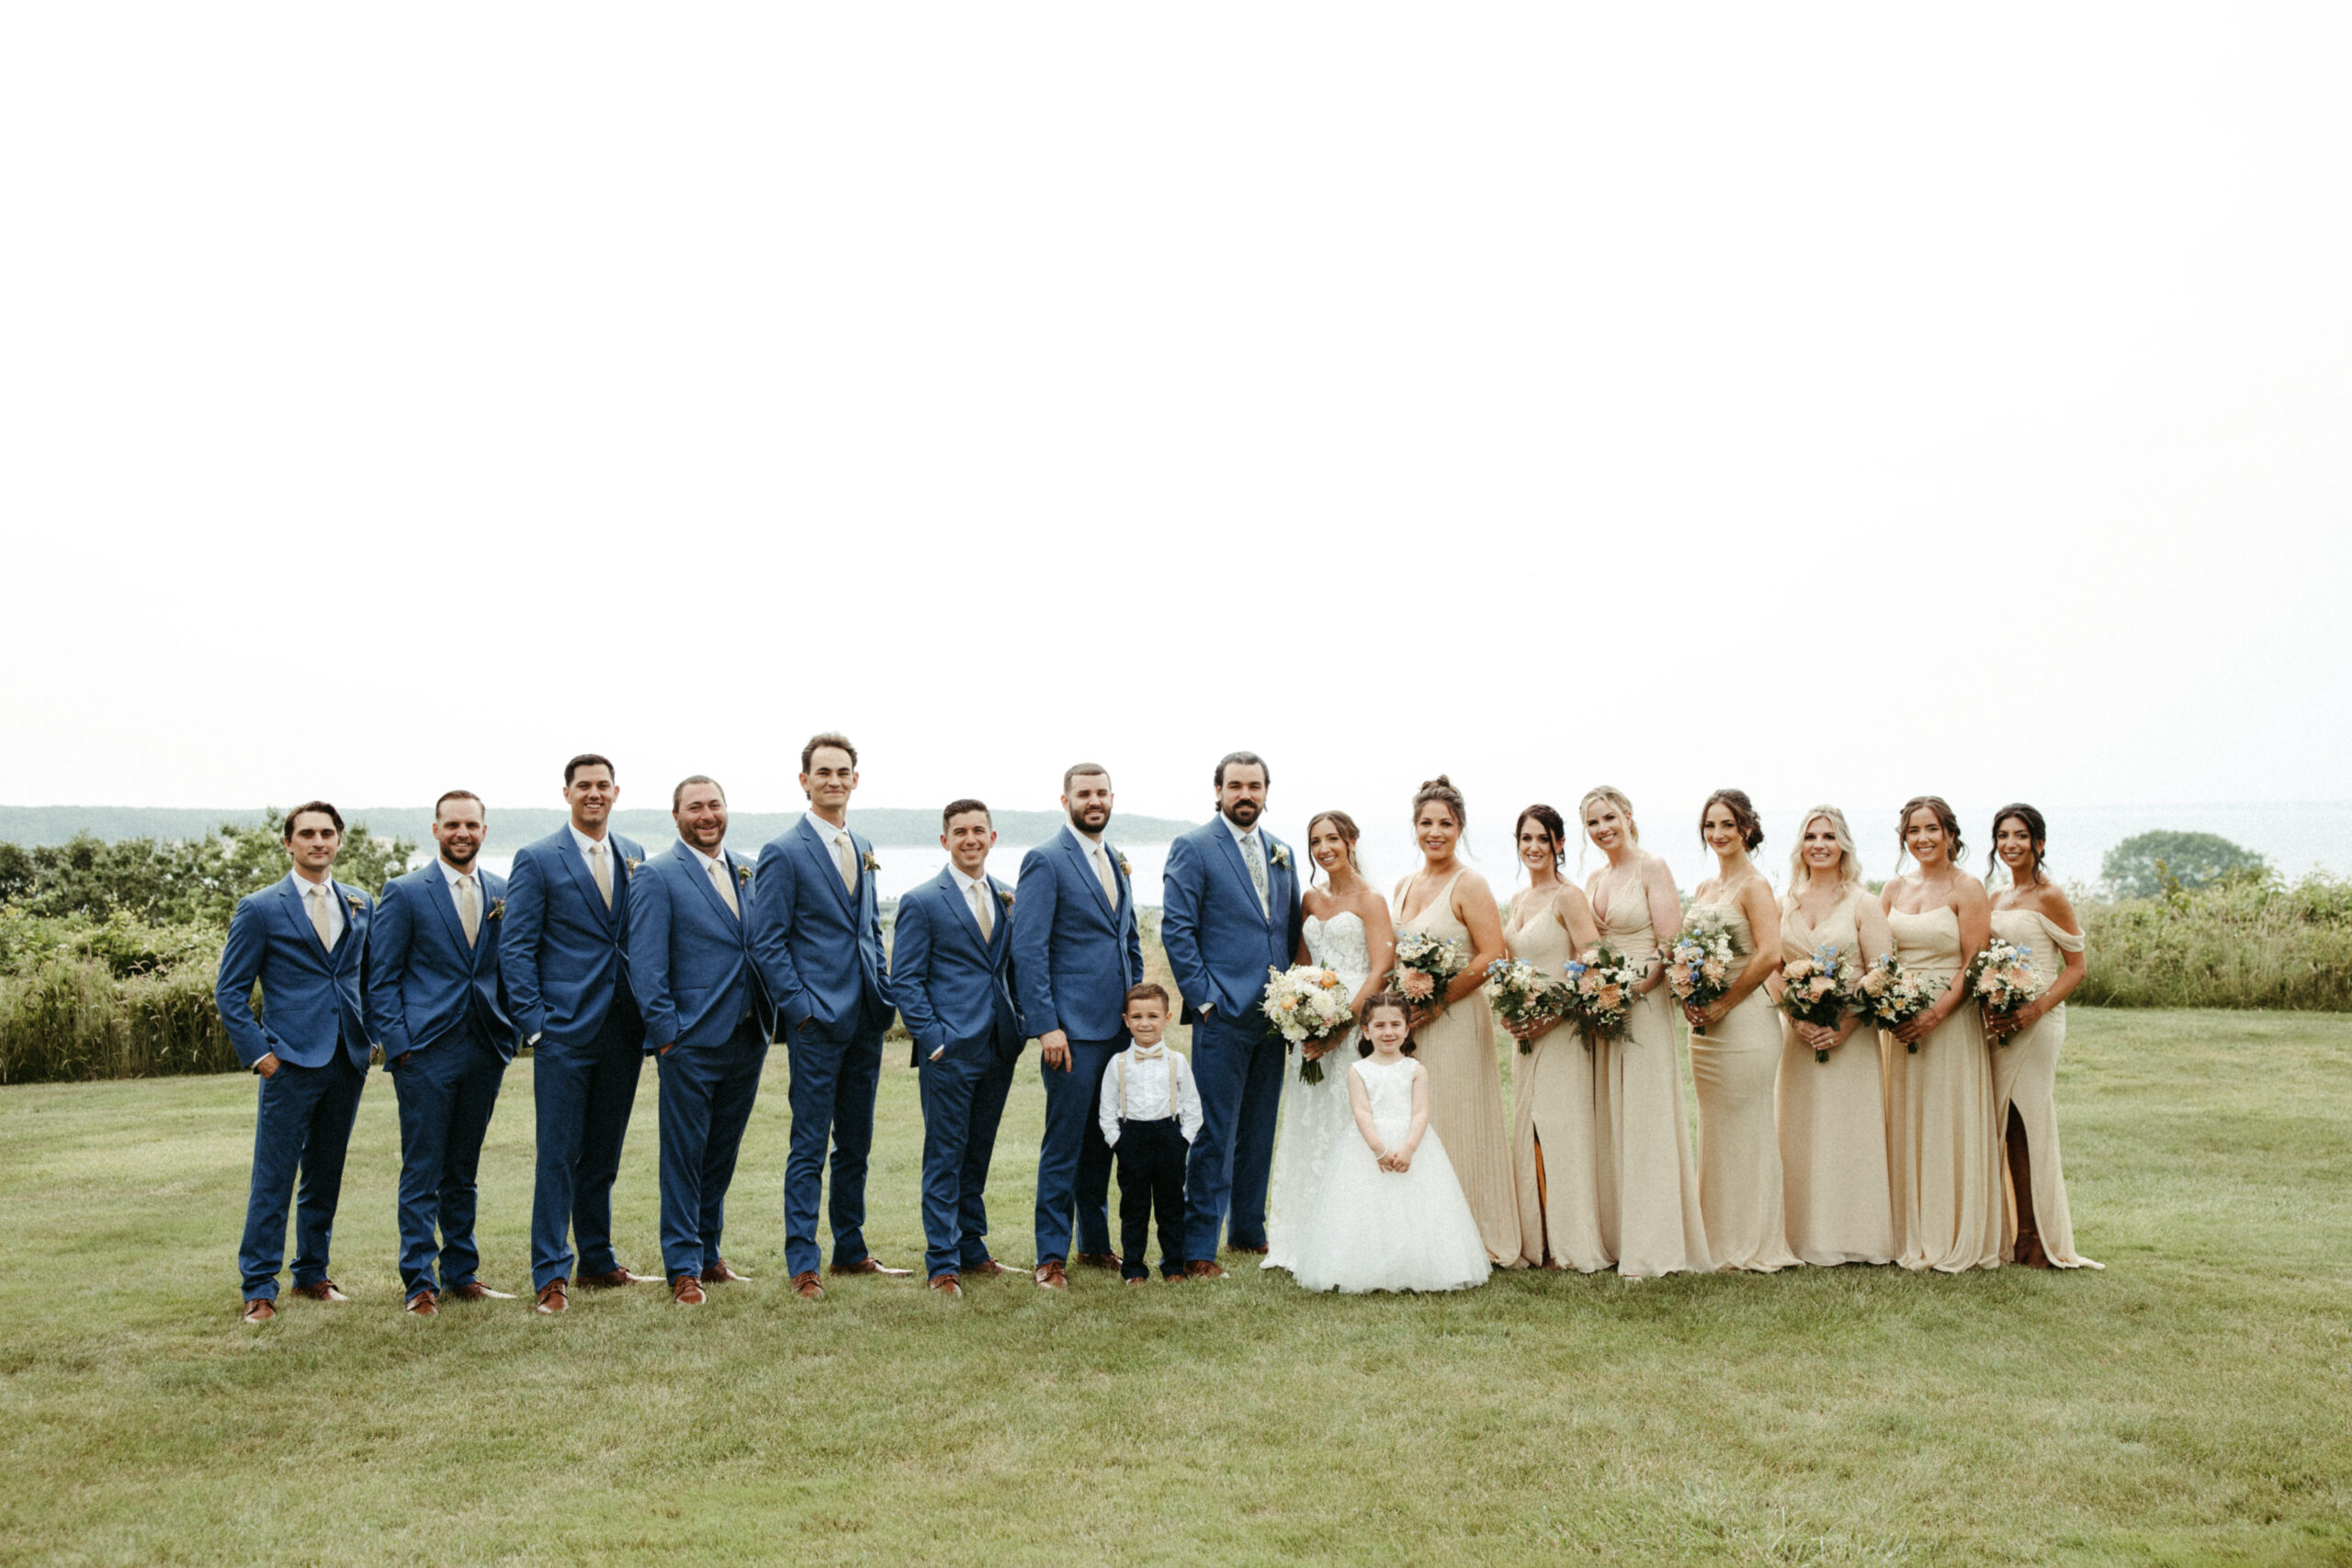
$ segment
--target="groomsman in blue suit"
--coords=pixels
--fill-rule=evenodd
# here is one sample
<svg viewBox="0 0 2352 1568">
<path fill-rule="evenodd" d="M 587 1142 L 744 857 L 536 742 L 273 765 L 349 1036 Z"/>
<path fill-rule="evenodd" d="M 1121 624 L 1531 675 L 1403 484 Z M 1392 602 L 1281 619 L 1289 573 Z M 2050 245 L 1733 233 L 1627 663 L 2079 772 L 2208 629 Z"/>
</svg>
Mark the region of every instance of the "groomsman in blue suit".
<svg viewBox="0 0 2352 1568">
<path fill-rule="evenodd" d="M 331 868 L 342 844 L 344 821 L 332 804 L 313 800 L 293 809 L 284 822 L 284 841 L 293 866 L 288 877 L 241 899 L 232 916 L 216 982 L 216 1008 L 240 1061 L 261 1078 L 248 1210 L 240 1251 L 243 1322 L 257 1325 L 273 1318 L 290 1200 L 300 1177 L 293 1293 L 323 1303 L 346 1301 L 328 1275 L 331 1237 L 349 1136 L 369 1063 L 371 1042 L 366 1022 L 363 976 L 372 906 L 362 889 L 332 880 Z M 258 1017 L 250 1003 L 256 980 L 264 990 Z"/>
<path fill-rule="evenodd" d="M 922 1196 L 930 1287 L 950 1297 L 960 1297 L 962 1273 L 1000 1274 L 1008 1271 L 988 1253 L 984 1190 L 997 1133 L 1023 1041 L 1009 979 L 1012 892 L 988 874 L 985 863 L 997 837 L 988 807 L 978 799 L 958 799 L 944 808 L 941 842 L 952 858 L 936 878 L 899 898 L 889 970 L 897 1004 L 912 1039 L 924 1118 Z"/>
<path fill-rule="evenodd" d="M 799 782 L 810 804 L 805 817 L 763 848 L 754 875 L 752 908 L 753 953 L 761 975 L 786 1023 L 792 1130 L 785 1179 L 787 1265 L 794 1292 L 808 1300 L 822 1298 L 817 1227 L 828 1145 L 831 1145 L 831 1217 L 834 1244 L 831 1273 L 904 1276 L 911 1270 L 886 1268 L 869 1254 L 863 1235 L 865 1192 L 883 1037 L 896 1009 L 885 971 L 872 845 L 846 826 L 846 807 L 858 781 L 855 749 L 846 737 L 831 732 L 815 736 L 803 747 Z"/>
<path fill-rule="evenodd" d="M 367 990 L 369 1015 L 399 1104 L 402 1158 L 397 1205 L 406 1311 L 435 1316 L 441 1293 L 463 1300 L 513 1299 L 480 1282 L 475 1229 L 479 1156 L 506 1069 L 520 1038 L 504 1006 L 498 955 L 507 881 L 476 863 L 487 830 L 481 798 L 459 789 L 437 800 L 432 830 L 440 852 L 435 861 L 386 885 L 370 930 Z"/>
<path fill-rule="evenodd" d="M 661 1230 L 664 1265 L 677 1305 L 702 1305 L 705 1285 L 747 1279 L 725 1262 L 721 1251 L 725 1200 L 757 1093 L 775 1017 L 752 957 L 746 908 L 753 878 L 752 863 L 724 850 L 729 814 L 723 789 L 707 775 L 693 775 L 674 787 L 673 815 L 680 839 L 668 853 L 646 863 L 630 885 L 628 976 L 659 1070 Z"/>
<path fill-rule="evenodd" d="M 644 1281 L 615 1256 L 611 1236 L 611 1197 L 643 1059 L 643 1024 L 627 982 L 628 885 L 644 858 L 639 844 L 609 830 L 609 816 L 619 793 L 611 761 L 599 754 L 581 754 L 566 763 L 564 795 L 571 818 L 563 829 L 518 851 L 510 871 L 500 960 L 512 1017 L 533 1052 L 537 1153 L 532 1225 L 533 1277 L 538 1314 L 566 1311 L 576 1239 L 581 1285 L 611 1288 Z"/>
<path fill-rule="evenodd" d="M 1107 1192 L 1113 1159 L 1097 1122 L 1097 1096 L 1107 1062 L 1128 1043 L 1122 1011 L 1126 989 L 1143 978 L 1140 936 L 1125 859 L 1102 840 L 1114 806 L 1112 780 L 1101 764 L 1077 763 L 1065 772 L 1062 804 L 1069 818 L 1066 830 L 1025 853 L 1018 877 L 1012 942 L 1016 996 L 1023 1022 L 1040 1041 L 1046 1111 L 1037 1169 L 1035 1282 L 1046 1289 L 1066 1289 L 1069 1261 L 1094 1267 L 1118 1268 L 1107 1224 Z"/>
<path fill-rule="evenodd" d="M 1272 1034 L 1261 1003 L 1269 970 L 1292 966 L 1303 936 L 1302 887 L 1290 849 L 1259 828 L 1270 780 L 1261 757 L 1238 750 L 1220 761 L 1215 773 L 1218 817 L 1172 842 L 1163 881 L 1162 941 L 1193 1030 L 1191 1061 L 1203 1106 L 1204 1124 L 1189 1155 L 1186 1180 L 1187 1275 L 1208 1278 L 1226 1276 L 1216 1259 L 1220 1229 L 1238 1251 L 1266 1252 L 1265 1203 L 1281 1090 L 1284 1044 Z"/>
</svg>

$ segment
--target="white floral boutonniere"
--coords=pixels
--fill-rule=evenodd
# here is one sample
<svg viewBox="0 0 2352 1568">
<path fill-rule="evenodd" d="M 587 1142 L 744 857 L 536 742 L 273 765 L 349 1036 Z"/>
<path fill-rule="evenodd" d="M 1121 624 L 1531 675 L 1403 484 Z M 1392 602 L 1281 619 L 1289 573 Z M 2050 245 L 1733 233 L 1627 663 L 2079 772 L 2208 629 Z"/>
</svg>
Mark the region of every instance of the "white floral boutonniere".
<svg viewBox="0 0 2352 1568">
<path fill-rule="evenodd" d="M 492 920 L 502 919 L 506 901 L 502 896 L 492 900 L 487 918 Z"/>
<path fill-rule="evenodd" d="M 1287 845 L 1276 841 L 1272 850 L 1272 863 L 1278 868 L 1288 868 L 1292 863 L 1292 856 Z"/>
<path fill-rule="evenodd" d="M 862 862 L 865 871 L 877 873 L 881 868 L 880 863 L 870 851 L 864 853 L 862 857 Z"/>
<path fill-rule="evenodd" d="M 739 886 L 748 887 L 753 879 L 753 869 L 750 864 L 738 863 L 735 868 Z"/>
</svg>

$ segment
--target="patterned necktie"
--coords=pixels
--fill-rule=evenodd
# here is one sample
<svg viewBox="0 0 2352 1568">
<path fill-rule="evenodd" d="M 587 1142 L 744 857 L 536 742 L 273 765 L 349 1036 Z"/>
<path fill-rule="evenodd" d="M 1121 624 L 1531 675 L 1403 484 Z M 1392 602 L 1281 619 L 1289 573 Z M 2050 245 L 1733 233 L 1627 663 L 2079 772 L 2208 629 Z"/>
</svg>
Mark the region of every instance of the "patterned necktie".
<svg viewBox="0 0 2352 1568">
<path fill-rule="evenodd" d="M 707 863 L 707 869 L 722 902 L 740 920 L 741 909 L 728 869 L 723 859 Z"/>
<path fill-rule="evenodd" d="M 1097 874 L 1107 900 L 1114 911 L 1118 907 L 1118 886 L 1115 874 L 1112 869 L 1108 856 L 1102 846 L 1098 842 L 1091 846 L 1091 855 Z"/>
<path fill-rule="evenodd" d="M 993 900 L 989 897 L 985 883 L 975 882 L 968 889 L 975 916 L 984 942 L 992 940 L 993 925 L 992 914 L 989 907 Z"/>
<path fill-rule="evenodd" d="M 853 895 L 856 894 L 858 882 L 858 870 L 852 840 L 846 831 L 837 831 L 833 841 L 835 861 L 846 891 Z"/>
<path fill-rule="evenodd" d="M 336 937 L 328 898 L 328 889 L 322 886 L 312 885 L 306 889 L 306 899 L 312 925 L 322 946 L 331 953 L 335 946 Z"/>
<path fill-rule="evenodd" d="M 1243 836 L 1244 857 L 1263 914 L 1270 912 L 1270 886 L 1261 845 L 1253 830 Z"/>
<path fill-rule="evenodd" d="M 480 919 L 479 899 L 474 878 L 469 874 L 459 878 L 458 909 L 460 923 L 469 948 L 477 944 Z"/>
<path fill-rule="evenodd" d="M 613 882 L 605 844 L 599 840 L 592 844 L 590 857 L 592 874 L 603 898 L 605 908 L 609 911 L 613 906 Z"/>
</svg>

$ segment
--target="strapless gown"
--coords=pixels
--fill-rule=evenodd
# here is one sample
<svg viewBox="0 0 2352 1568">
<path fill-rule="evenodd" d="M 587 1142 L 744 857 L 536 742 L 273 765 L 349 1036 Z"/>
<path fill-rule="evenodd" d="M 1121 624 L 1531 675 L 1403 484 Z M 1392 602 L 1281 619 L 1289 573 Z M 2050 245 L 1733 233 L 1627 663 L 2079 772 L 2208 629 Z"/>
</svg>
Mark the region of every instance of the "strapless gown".
<svg viewBox="0 0 2352 1568">
<path fill-rule="evenodd" d="M 1860 1026 L 1821 1063 L 1785 1018 L 1777 1089 L 1777 1119 L 1785 1194 L 1786 1236 L 1792 1251 L 1806 1264 L 1889 1263 L 1898 1255 L 1891 1199 L 1883 1060 L 1875 1031 Z M 1781 918 L 1783 960 L 1808 958 L 1822 946 L 1834 946 L 1854 963 L 1861 959 L 1859 915 L 1868 892 L 1855 885 L 1818 928 L 1808 927 L 1801 911 L 1784 902 Z"/>
<path fill-rule="evenodd" d="M 1512 1043 L 1512 1140 L 1521 1261 L 1538 1267 L 1549 1258 L 1587 1274 L 1607 1268 L 1614 1261 L 1600 1239 L 1596 1170 L 1594 1055 L 1583 1048 L 1579 1031 L 1566 1024 L 1541 1036 L 1524 1055 Z M 1568 933 L 1549 908 L 1522 927 L 1506 926 L 1505 940 L 1511 955 L 1557 980 L 1572 955 Z"/>
<path fill-rule="evenodd" d="M 1717 1268 L 1770 1273 L 1799 1262 L 1786 1242 L 1782 1168 L 1775 1122 L 1774 1090 L 1782 1043 L 1777 1013 L 1760 985 L 1709 1029 L 1690 1031 L 1688 1046 L 1697 1107 L 1699 1199 L 1710 1256 Z M 1693 906 L 1721 916 L 1743 955 L 1754 953 L 1756 938 L 1737 903 Z"/>
<path fill-rule="evenodd" d="M 1521 1255 L 1518 1212 L 1490 1006 L 1481 992 L 1474 990 L 1469 996 L 1440 1010 L 1416 1035 L 1417 1056 L 1430 1075 L 1430 1130 L 1442 1136 L 1491 1260 L 1498 1267 L 1517 1266 Z M 1398 919 L 1399 935 L 1415 931 L 1470 946 L 1469 932 L 1451 908 L 1452 881 L 1409 922 Z M 1395 896 L 1400 915 L 1404 890 L 1401 884 Z"/>
<path fill-rule="evenodd" d="M 2007 1179 L 2007 1161 L 2003 1158 L 2005 1202 L 2002 1256 L 2012 1257 L 2018 1234 L 2017 1207 L 2030 1199 L 2041 1247 L 2055 1268 L 2104 1267 L 2075 1251 L 2054 1105 L 2055 1069 L 2065 1032 L 2065 1008 L 2061 1002 L 2033 1026 L 1991 1049 L 1996 1135 L 2005 1145 L 2009 1112 L 2013 1106 L 2024 1128 L 2030 1151 L 2031 1194 L 2018 1194 Z M 2063 968 L 2062 953 L 2083 951 L 2084 938 L 2060 929 L 2036 910 L 1996 911 L 1991 919 L 1995 934 L 2030 950 L 2033 967 L 2047 987 Z"/>
<path fill-rule="evenodd" d="M 1598 1194 L 1602 1242 L 1624 1277 L 1653 1277 L 1677 1271 L 1713 1270 L 1690 1142 L 1677 1043 L 1676 1013 L 1669 988 L 1662 982 L 1635 1001 L 1625 1035 L 1595 1043 Z M 1636 964 L 1657 965 L 1661 960 L 1643 887 L 1637 883 L 1614 896 L 1605 915 L 1596 910 L 1604 940 Z"/>
<path fill-rule="evenodd" d="M 1268 1194 L 1268 1251 L 1261 1269 L 1294 1269 L 1297 1236 L 1329 1173 L 1330 1162 L 1345 1140 L 1359 1140 L 1347 1088 L 1347 1069 L 1357 1058 L 1351 1030 L 1337 1048 L 1319 1059 L 1324 1070 L 1319 1083 L 1306 1084 L 1299 1078 L 1300 1056 L 1295 1052 L 1286 1056 L 1278 1141 L 1273 1154 Z M 1309 916 L 1304 922 L 1305 937 L 1313 960 L 1338 974 L 1351 998 L 1361 989 L 1370 966 L 1364 920 L 1353 912 L 1342 911 L 1327 921 Z"/>
<path fill-rule="evenodd" d="M 2000 1264 L 2003 1210 L 2001 1163 L 1995 1128 L 1990 1066 L 1979 1010 L 1971 1002 L 1960 1006 L 1911 1052 L 1891 1032 L 1882 1033 L 1891 1191 L 1900 1249 L 1897 1259 L 1906 1269 L 1956 1272 Z M 1899 957 L 1906 965 L 1955 984 L 1962 971 L 1959 924 L 1955 912 L 1944 908 L 1917 914 L 1888 914 Z"/>
</svg>

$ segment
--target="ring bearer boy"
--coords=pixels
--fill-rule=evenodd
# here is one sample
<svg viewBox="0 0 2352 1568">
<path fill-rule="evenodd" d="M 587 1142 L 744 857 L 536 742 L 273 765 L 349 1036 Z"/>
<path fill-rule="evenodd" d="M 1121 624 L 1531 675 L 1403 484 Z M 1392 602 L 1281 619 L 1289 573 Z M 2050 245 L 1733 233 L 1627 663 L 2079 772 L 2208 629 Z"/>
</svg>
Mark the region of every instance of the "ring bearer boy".
<svg viewBox="0 0 2352 1568">
<path fill-rule="evenodd" d="M 1160 1269 L 1164 1280 L 1180 1280 L 1185 1276 L 1185 1179 L 1190 1148 L 1204 1122 L 1203 1106 L 1187 1060 L 1163 1043 L 1170 1009 L 1167 991 L 1149 981 L 1128 989 L 1122 1020 L 1134 1043 L 1112 1058 L 1102 1079 L 1099 1115 L 1102 1134 L 1116 1156 L 1120 1190 L 1121 1270 L 1125 1284 L 1147 1284 L 1148 1230 L 1156 1215 L 1161 1253 Z"/>
</svg>

